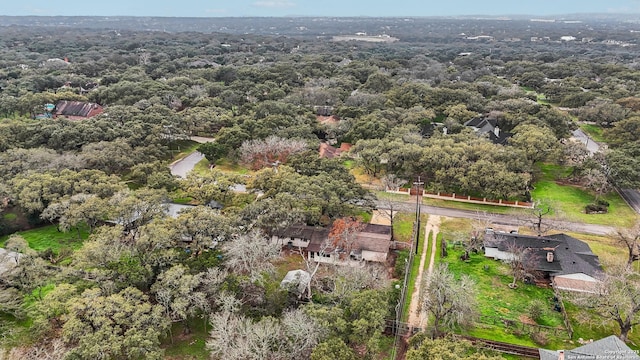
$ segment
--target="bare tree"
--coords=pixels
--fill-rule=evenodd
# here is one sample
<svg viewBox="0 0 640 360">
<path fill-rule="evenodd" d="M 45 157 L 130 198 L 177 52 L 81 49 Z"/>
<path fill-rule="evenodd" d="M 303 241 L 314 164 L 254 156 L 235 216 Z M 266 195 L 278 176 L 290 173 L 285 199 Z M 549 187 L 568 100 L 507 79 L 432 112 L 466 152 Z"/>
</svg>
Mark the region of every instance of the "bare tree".
<svg viewBox="0 0 640 360">
<path fill-rule="evenodd" d="M 280 255 L 280 245 L 271 242 L 259 231 L 254 230 L 247 234 L 240 235 L 230 241 L 224 243 L 222 248 L 226 256 L 225 264 L 230 271 L 237 273 L 249 275 L 252 281 L 260 278 L 263 272 L 268 272 L 273 270 L 273 264 L 270 262 L 274 260 Z"/>
<path fill-rule="evenodd" d="M 541 236 L 553 228 L 554 225 L 549 221 L 549 217 L 554 211 L 554 209 L 549 203 L 537 201 L 533 208 L 529 210 L 528 214 L 521 216 L 520 218 L 524 226 L 526 226 L 530 228 L 536 232 L 538 236 Z"/>
<path fill-rule="evenodd" d="M 365 225 L 359 221 L 348 217 L 344 218 L 336 219 L 333 224 L 329 233 L 328 239 L 334 249 L 341 251 L 341 257 L 348 257 L 352 249 L 358 233 L 364 229 Z"/>
<path fill-rule="evenodd" d="M 278 164 L 285 163 L 290 155 L 304 151 L 307 147 L 306 141 L 302 140 L 286 139 L 275 136 L 271 136 L 263 140 L 249 140 L 244 142 L 240 148 L 241 159 L 246 164 L 250 165 L 254 169 L 260 169 L 273 164 Z"/>
<path fill-rule="evenodd" d="M 528 278 L 534 279 L 537 275 L 536 268 L 540 259 L 531 249 L 520 246 L 514 242 L 507 243 L 507 251 L 510 255 L 510 257 L 506 262 L 509 266 L 513 281 L 508 286 L 513 289 L 517 288 L 517 281 L 523 281 Z"/>
<path fill-rule="evenodd" d="M 432 273 L 424 279 L 421 285 L 421 292 L 422 296 L 420 304 L 422 310 L 426 311 L 433 317 L 434 325 L 434 335 L 438 336 L 443 332 L 443 327 L 449 329 L 459 325 L 462 326 L 470 325 L 477 315 L 476 298 L 476 289 L 475 284 L 469 276 L 463 275 L 458 279 L 450 272 L 446 263 L 437 266 Z"/>
<path fill-rule="evenodd" d="M 628 252 L 628 257 L 627 264 L 630 265 L 635 261 L 640 260 L 640 221 L 637 221 L 633 227 L 628 229 L 624 228 L 618 228 L 615 233 L 610 236 L 616 238 L 617 242 L 623 245 L 627 248 Z"/>
<path fill-rule="evenodd" d="M 628 334 L 634 326 L 640 324 L 640 320 L 637 315 L 640 313 L 640 274 L 634 271 L 631 266 L 626 265 L 607 269 L 606 273 L 602 274 L 597 285 L 594 293 L 567 294 L 570 296 L 574 296 L 576 301 L 579 305 L 592 310 L 600 316 L 604 325 L 613 322 L 617 325 L 620 331 L 619 339 L 626 342 L 628 338 Z"/>
<path fill-rule="evenodd" d="M 321 334 L 320 328 L 313 320 L 300 309 L 284 313 L 281 321 L 268 316 L 256 322 L 239 314 L 228 311 L 221 311 L 211 316 L 212 329 L 210 338 L 207 342 L 207 347 L 216 358 L 224 358 L 230 360 L 295 359 L 308 358 L 313 347 L 319 342 Z"/>
</svg>

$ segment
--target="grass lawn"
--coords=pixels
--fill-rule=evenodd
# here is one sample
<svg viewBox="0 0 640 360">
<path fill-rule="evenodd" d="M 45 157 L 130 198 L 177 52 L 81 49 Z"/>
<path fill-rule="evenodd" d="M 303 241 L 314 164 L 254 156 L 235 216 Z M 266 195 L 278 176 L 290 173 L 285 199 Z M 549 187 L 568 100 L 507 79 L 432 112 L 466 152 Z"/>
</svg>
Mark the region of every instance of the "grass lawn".
<svg viewBox="0 0 640 360">
<path fill-rule="evenodd" d="M 449 269 L 457 276 L 464 274 L 468 275 L 476 282 L 478 307 L 481 317 L 479 326 L 469 331 L 469 335 L 529 346 L 537 346 L 526 332 L 522 330 L 522 322 L 528 322 L 532 321 L 528 316 L 528 309 L 533 300 L 537 299 L 543 302 L 546 306 L 545 314 L 536 322 L 540 325 L 555 327 L 563 327 L 563 322 L 561 314 L 553 310 L 553 292 L 551 288 L 545 288 L 519 283 L 517 289 L 512 289 L 507 286 L 512 280 L 507 266 L 501 262 L 486 258 L 481 254 L 472 254 L 470 260 L 466 262 L 458 260 L 464 251 L 461 247 L 456 248 L 448 247 L 448 256 L 441 261 L 449 264 Z M 547 336 L 553 343 L 558 344 L 568 337 L 566 332 L 558 330 L 555 336 L 552 331 Z M 501 319 L 509 320 L 514 322 L 514 326 L 508 327 Z"/>
<path fill-rule="evenodd" d="M 415 218 L 415 214 L 411 213 L 397 213 L 394 217 L 394 234 L 395 240 L 401 242 L 409 243 L 413 240 L 411 238 L 413 226 L 413 222 Z"/>
<path fill-rule="evenodd" d="M 250 175 L 256 172 L 240 164 L 232 162 L 225 158 L 224 158 L 217 161 L 216 164 L 215 169 L 227 173 L 232 173 L 240 175 Z"/>
<path fill-rule="evenodd" d="M 461 202 L 427 198 L 428 197 L 423 197 L 422 203 L 426 205 L 456 209 L 477 211 L 482 212 L 504 214 L 508 214 L 523 213 L 527 212 L 527 209 L 509 207 L 505 206 L 479 204 L 467 203 Z"/>
<path fill-rule="evenodd" d="M 590 137 L 597 142 L 606 142 L 606 140 L 603 135 L 603 128 L 597 125 L 587 124 L 580 124 L 580 129 L 584 131 Z"/>
<path fill-rule="evenodd" d="M 584 211 L 586 205 L 594 202 L 595 196 L 590 192 L 586 190 L 575 186 L 563 185 L 557 184 L 555 180 L 564 176 L 571 170 L 566 167 L 555 165 L 545 164 L 541 164 L 539 180 L 534 184 L 535 188 L 531 193 L 532 197 L 536 200 L 548 201 L 556 212 L 556 215 L 562 216 L 571 221 L 614 226 L 628 227 L 632 226 L 637 218 L 637 214 L 631 209 L 617 193 L 613 192 L 601 197 L 610 203 L 608 214 L 586 214 Z"/>
<path fill-rule="evenodd" d="M 7 214 L 3 214 L 3 219 L 7 221 L 13 221 L 18 218 L 17 214 L 13 213 L 5 213 Z"/>
<path fill-rule="evenodd" d="M 169 144 L 169 149 L 172 155 L 172 161 L 176 161 L 181 159 L 187 156 L 197 150 L 197 149 L 201 144 L 195 141 L 189 140 L 179 140 L 173 141 Z"/>
<path fill-rule="evenodd" d="M 196 173 L 201 175 L 210 172 L 209 161 L 205 158 L 204 158 L 195 165 L 193 170 L 192 171 Z"/>
<path fill-rule="evenodd" d="M 209 352 L 206 348 L 206 341 L 210 327 L 205 330 L 205 325 L 202 319 L 195 318 L 188 321 L 190 333 L 184 335 L 184 324 L 180 322 L 172 324 L 172 329 L 173 339 L 169 338 L 163 340 L 162 346 L 165 350 L 165 358 L 177 360 L 203 360 L 211 358 Z"/>
<path fill-rule="evenodd" d="M 88 232 L 86 228 L 80 231 L 81 239 L 78 238 L 78 233 L 75 229 L 67 233 L 58 231 L 56 225 L 51 225 L 24 231 L 17 232 L 17 234 L 22 236 L 28 243 L 29 247 L 37 251 L 42 251 L 51 248 L 54 253 L 58 253 L 62 248 L 69 248 L 76 250 L 80 248 L 83 242 L 88 236 Z M 9 236 L 0 237 L 0 246 L 4 246 L 5 243 Z"/>
<path fill-rule="evenodd" d="M 526 332 L 522 330 L 521 321 L 532 321 L 528 317 L 528 309 L 532 300 L 538 299 L 547 305 L 545 314 L 539 319 L 538 324 L 546 326 L 563 327 L 563 322 L 560 313 L 553 311 L 552 306 L 553 291 L 549 288 L 541 288 L 534 285 L 527 285 L 519 282 L 517 290 L 507 287 L 511 280 L 508 267 L 501 262 L 486 258 L 481 254 L 472 254 L 470 261 L 466 262 L 458 260 L 464 251 L 462 247 L 447 244 L 448 256 L 440 259 L 440 251 L 436 256 L 440 262 L 447 263 L 450 269 L 457 277 L 465 274 L 469 276 L 476 282 L 478 294 L 477 298 L 479 311 L 481 315 L 480 324 L 466 333 L 470 335 L 500 341 L 529 346 L 537 346 Z M 471 230 L 471 221 L 463 219 L 445 219 L 441 225 L 441 234 L 447 241 L 447 234 L 459 231 Z M 547 336 L 551 341 L 550 346 L 561 344 L 567 337 L 566 332 L 558 330 L 555 337 L 552 332 Z M 510 328 L 505 325 L 500 319 L 512 320 L 517 325 Z"/>
<path fill-rule="evenodd" d="M 373 193 L 376 195 L 377 199 L 382 200 L 389 200 L 401 202 L 410 202 L 411 198 L 408 194 L 402 194 L 390 193 L 383 191 L 374 191 Z M 414 206 L 415 205 L 415 201 L 413 201 Z"/>
</svg>

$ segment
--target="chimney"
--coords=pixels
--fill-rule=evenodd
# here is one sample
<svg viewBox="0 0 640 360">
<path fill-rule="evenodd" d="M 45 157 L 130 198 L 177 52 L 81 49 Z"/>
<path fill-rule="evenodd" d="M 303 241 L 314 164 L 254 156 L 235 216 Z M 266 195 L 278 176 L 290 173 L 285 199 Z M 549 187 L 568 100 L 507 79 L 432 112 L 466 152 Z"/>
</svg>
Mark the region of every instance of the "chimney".
<svg viewBox="0 0 640 360">
<path fill-rule="evenodd" d="M 559 350 L 558 353 L 558 360 L 565 360 L 564 351 L 565 350 Z"/>
<path fill-rule="evenodd" d="M 497 125 L 494 129 L 494 133 L 496 137 L 499 137 L 500 131 L 499 127 Z"/>
<path fill-rule="evenodd" d="M 547 252 L 547 257 L 546 255 L 547 261 L 547 262 L 552 263 L 554 259 L 554 253 L 552 252 Z"/>
</svg>

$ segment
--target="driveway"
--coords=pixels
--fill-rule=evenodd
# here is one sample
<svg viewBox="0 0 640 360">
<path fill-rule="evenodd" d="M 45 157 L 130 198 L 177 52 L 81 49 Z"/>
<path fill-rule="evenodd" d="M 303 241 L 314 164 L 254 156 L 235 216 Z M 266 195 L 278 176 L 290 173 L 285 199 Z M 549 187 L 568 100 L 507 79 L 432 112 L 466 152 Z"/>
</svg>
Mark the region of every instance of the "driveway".
<svg viewBox="0 0 640 360">
<path fill-rule="evenodd" d="M 204 155 L 197 151 L 190 154 L 184 158 L 170 165 L 172 175 L 177 176 L 181 178 L 186 178 L 188 174 L 195 166 L 199 162 L 204 159 Z"/>
</svg>

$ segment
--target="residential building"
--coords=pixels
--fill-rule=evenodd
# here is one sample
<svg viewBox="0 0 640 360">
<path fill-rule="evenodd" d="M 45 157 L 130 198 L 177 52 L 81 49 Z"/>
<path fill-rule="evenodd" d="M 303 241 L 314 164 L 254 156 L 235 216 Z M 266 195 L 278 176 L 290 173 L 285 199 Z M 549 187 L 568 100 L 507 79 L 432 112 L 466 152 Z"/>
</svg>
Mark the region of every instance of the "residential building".
<svg viewBox="0 0 640 360">
<path fill-rule="evenodd" d="M 541 274 L 541 278 L 549 280 L 554 287 L 561 290 L 580 292 L 594 292 L 599 281 L 598 277 L 603 271 L 598 258 L 591 250 L 588 244 L 565 234 L 557 234 L 541 237 L 507 233 L 496 233 L 492 231 L 488 231 L 484 239 L 485 256 L 499 260 L 508 261 L 513 259 L 514 255 L 511 251 L 515 248 L 526 249 L 525 256 L 533 257 L 535 270 Z"/>
</svg>

